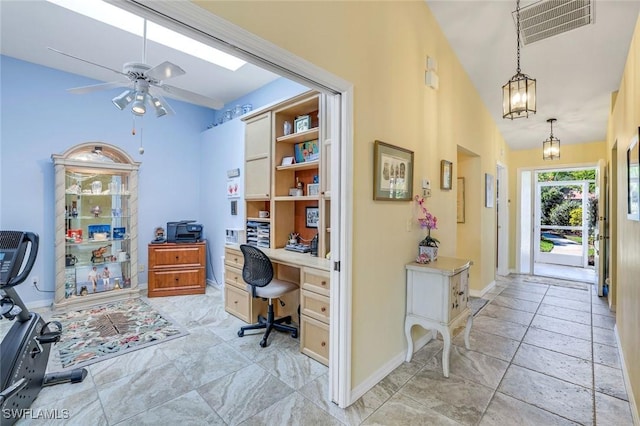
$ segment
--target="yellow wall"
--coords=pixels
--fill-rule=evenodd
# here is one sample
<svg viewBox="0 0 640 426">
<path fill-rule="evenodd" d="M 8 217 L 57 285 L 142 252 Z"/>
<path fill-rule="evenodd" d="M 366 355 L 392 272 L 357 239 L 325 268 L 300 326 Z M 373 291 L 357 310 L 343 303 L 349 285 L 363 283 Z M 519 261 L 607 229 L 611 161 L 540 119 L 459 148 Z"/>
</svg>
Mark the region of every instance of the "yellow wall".
<svg viewBox="0 0 640 426">
<path fill-rule="evenodd" d="M 438 218 L 438 229 L 432 234 L 441 241 L 440 256 L 456 256 L 456 192 L 439 190 L 440 160 L 456 161 L 458 144 L 480 156 L 479 174 L 495 173 L 495 164 L 505 145 L 494 123 L 423 0 L 377 2 L 364 1 L 338 2 L 200 1 L 196 4 L 354 84 L 354 136 L 353 203 L 354 218 L 353 241 L 353 305 L 352 386 L 356 387 L 406 349 L 403 331 L 405 304 L 405 264 L 415 258 L 418 243 L 423 235 L 417 226 L 410 232 L 406 231 L 406 220 L 415 220 L 417 210 L 414 202 L 384 202 L 372 200 L 373 143 L 376 139 L 412 150 L 415 154 L 414 189 L 419 192 L 421 177 L 428 177 L 432 180 L 433 196 L 426 205 Z M 473 254 L 475 282 L 471 286 L 480 290 L 494 280 L 494 250 L 478 251 Z M 469 205 L 470 212 L 478 216 L 480 245 L 495 240 L 495 210 Z M 427 54 L 438 60 L 439 91 L 424 86 L 424 73 Z"/>
<path fill-rule="evenodd" d="M 509 214 L 509 268 L 515 271 L 516 265 L 517 206 L 519 201 L 519 189 L 517 183 L 518 169 L 523 168 L 547 168 L 551 167 L 558 168 L 570 167 L 578 165 L 597 165 L 598 160 L 607 158 L 606 144 L 603 140 L 602 142 L 596 142 L 577 144 L 561 144 L 561 159 L 552 161 L 543 161 L 542 154 L 542 141 L 539 148 L 528 150 L 511 151 L 509 155 L 509 162 L 508 179 L 509 183 L 508 198 L 510 203 Z"/>
<path fill-rule="evenodd" d="M 633 37 L 622 80 L 612 112 L 607 139 L 608 158 L 611 163 L 611 152 L 617 153 L 617 182 L 618 194 L 617 207 L 616 258 L 615 264 L 617 281 L 616 286 L 616 323 L 622 352 L 632 389 L 636 420 L 639 420 L 638 410 L 640 406 L 640 337 L 640 256 L 640 222 L 628 220 L 626 214 L 626 196 L 627 192 L 626 169 L 626 151 L 632 138 L 638 135 L 640 123 L 640 16 Z M 617 141 L 617 150 L 612 151 Z"/>
</svg>

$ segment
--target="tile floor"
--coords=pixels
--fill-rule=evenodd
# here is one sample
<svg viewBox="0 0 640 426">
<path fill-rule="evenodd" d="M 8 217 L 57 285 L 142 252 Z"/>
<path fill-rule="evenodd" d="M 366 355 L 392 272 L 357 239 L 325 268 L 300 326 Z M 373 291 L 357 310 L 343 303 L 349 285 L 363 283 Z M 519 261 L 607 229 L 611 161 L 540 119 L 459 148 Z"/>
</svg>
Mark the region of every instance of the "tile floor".
<svg viewBox="0 0 640 426">
<path fill-rule="evenodd" d="M 465 350 L 462 335 L 455 337 L 451 355 L 451 373 L 448 379 L 442 376 L 441 361 L 442 341 L 433 340 L 417 352 L 410 363 L 404 363 L 350 407 L 343 410 L 326 400 L 328 369 L 298 352 L 298 341 L 277 332 L 266 349 L 258 347 L 259 335 L 239 338 L 235 335 L 242 322 L 224 312 L 222 291 L 209 287 L 205 296 L 185 296 L 149 299 L 151 303 L 188 329 L 191 335 L 91 365 L 87 379 L 81 384 L 67 384 L 43 389 L 31 409 L 69 410 L 70 419 L 65 421 L 21 420 L 17 424 L 132 425 L 236 425 L 572 425 L 633 425 L 622 376 L 613 329 L 615 319 L 606 307 L 606 301 L 593 295 L 590 287 L 575 285 L 568 287 L 549 285 L 549 278 L 536 282 L 536 278 L 516 276 L 498 279 L 496 287 L 485 296 L 491 300 L 475 318 L 471 336 L 471 350 Z"/>
</svg>

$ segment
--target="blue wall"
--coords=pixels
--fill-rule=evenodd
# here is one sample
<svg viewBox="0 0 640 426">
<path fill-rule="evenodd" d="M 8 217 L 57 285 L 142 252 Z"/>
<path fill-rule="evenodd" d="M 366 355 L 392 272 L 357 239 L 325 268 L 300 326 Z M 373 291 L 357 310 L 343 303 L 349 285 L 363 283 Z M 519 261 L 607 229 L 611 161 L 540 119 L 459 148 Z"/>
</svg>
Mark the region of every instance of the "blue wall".
<svg viewBox="0 0 640 426">
<path fill-rule="evenodd" d="M 122 89 L 79 95 L 68 94 L 65 89 L 98 83 L 93 80 L 0 55 L 0 223 L 0 229 L 28 230 L 40 234 L 40 251 L 31 276 L 39 276 L 41 290 L 54 291 L 54 182 L 52 154 L 60 153 L 77 144 L 92 141 L 109 143 L 120 147 L 141 163 L 139 179 L 139 262 L 147 266 L 147 244 L 153 237 L 153 230 L 158 226 L 166 227 L 166 221 L 194 219 L 204 224 L 205 236 L 210 242 L 211 264 L 218 280 L 222 279 L 220 264 L 224 243 L 224 229 L 243 227 L 243 200 L 239 199 L 238 216 L 231 216 L 226 195 L 227 169 L 240 168 L 243 181 L 244 128 L 240 120 L 236 119 L 207 130 L 207 126 L 214 121 L 215 111 L 172 99 L 167 99 L 177 114 L 160 118 L 149 115 L 142 120 L 136 119 L 137 136 L 132 136 L 133 115 L 128 111 L 119 111 L 110 102 Z M 309 89 L 284 79 L 279 79 L 228 105 L 252 103 L 255 109 Z M 53 293 L 40 293 L 26 283 L 16 288 L 29 306 L 47 305 L 53 300 Z M 141 285 L 147 282 L 146 270 L 138 276 Z M 144 156 L 138 153 L 141 134 L 145 151 Z"/>
</svg>

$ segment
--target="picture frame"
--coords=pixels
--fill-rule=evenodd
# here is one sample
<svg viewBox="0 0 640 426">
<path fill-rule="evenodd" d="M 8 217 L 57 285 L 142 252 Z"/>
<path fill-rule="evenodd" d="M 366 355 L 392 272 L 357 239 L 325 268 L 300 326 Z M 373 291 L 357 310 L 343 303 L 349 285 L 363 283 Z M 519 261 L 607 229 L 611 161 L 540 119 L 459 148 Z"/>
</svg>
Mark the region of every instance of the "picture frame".
<svg viewBox="0 0 640 426">
<path fill-rule="evenodd" d="M 440 187 L 443 190 L 452 190 L 452 162 L 445 160 L 441 160 Z"/>
<path fill-rule="evenodd" d="M 631 141 L 627 150 L 626 156 L 627 164 L 627 219 L 635 221 L 640 221 L 640 141 L 639 143 L 640 135 L 636 135 Z"/>
<path fill-rule="evenodd" d="M 374 143 L 374 154 L 373 195 L 373 200 L 384 201 L 411 201 L 413 198 L 413 175 L 414 155 L 413 151 L 376 140 Z"/>
<path fill-rule="evenodd" d="M 485 172 L 485 208 L 494 208 L 494 176 Z"/>
<path fill-rule="evenodd" d="M 457 223 L 465 223 L 465 177 L 458 177 L 457 180 Z"/>
<path fill-rule="evenodd" d="M 307 184 L 307 195 L 310 196 L 318 196 L 319 194 L 319 189 L 320 185 L 317 183 L 313 184 Z"/>
<path fill-rule="evenodd" d="M 309 130 L 311 126 L 311 116 L 309 115 L 298 116 L 294 121 L 294 132 L 297 133 L 303 132 Z"/>
<path fill-rule="evenodd" d="M 306 227 L 309 228 L 318 228 L 319 222 L 319 208 L 317 207 L 311 207 L 307 206 L 306 209 L 305 213 L 306 221 Z"/>
</svg>

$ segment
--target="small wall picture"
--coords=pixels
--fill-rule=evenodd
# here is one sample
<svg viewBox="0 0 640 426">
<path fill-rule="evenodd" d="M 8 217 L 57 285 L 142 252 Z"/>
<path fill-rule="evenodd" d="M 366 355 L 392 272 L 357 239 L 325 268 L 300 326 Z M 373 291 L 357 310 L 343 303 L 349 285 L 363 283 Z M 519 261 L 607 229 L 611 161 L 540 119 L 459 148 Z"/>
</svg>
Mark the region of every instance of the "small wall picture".
<svg viewBox="0 0 640 426">
<path fill-rule="evenodd" d="M 306 227 L 309 228 L 318 228 L 319 218 L 319 208 L 317 207 L 306 207 Z"/>
<path fill-rule="evenodd" d="M 494 208 L 494 179 L 493 175 L 486 173 L 485 176 L 485 207 L 490 208 Z"/>
<path fill-rule="evenodd" d="M 294 128 L 296 133 L 307 131 L 310 129 L 311 119 L 312 118 L 308 115 L 303 115 L 305 116 L 300 116 L 295 119 L 294 122 Z"/>
</svg>

